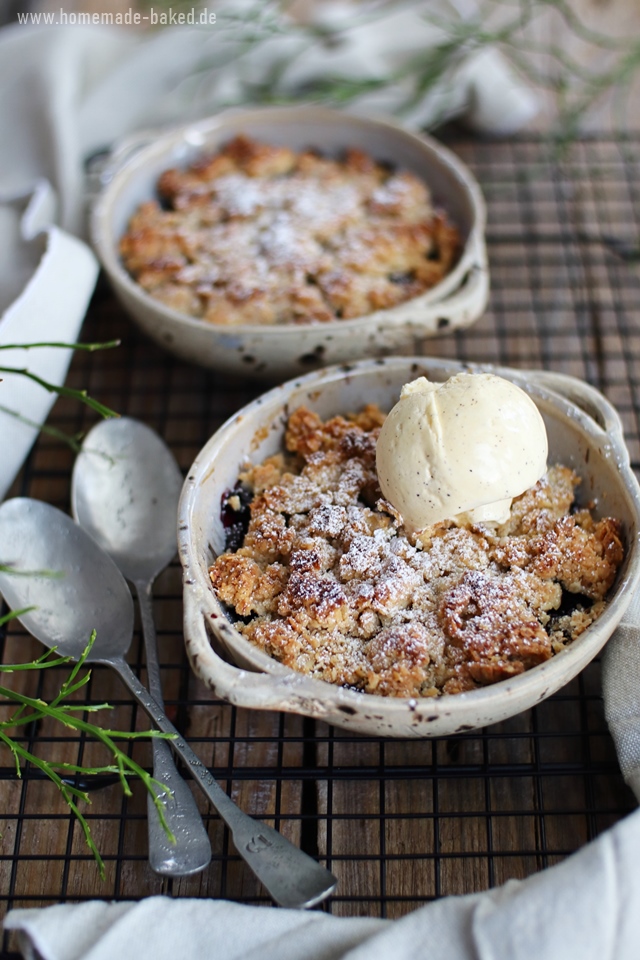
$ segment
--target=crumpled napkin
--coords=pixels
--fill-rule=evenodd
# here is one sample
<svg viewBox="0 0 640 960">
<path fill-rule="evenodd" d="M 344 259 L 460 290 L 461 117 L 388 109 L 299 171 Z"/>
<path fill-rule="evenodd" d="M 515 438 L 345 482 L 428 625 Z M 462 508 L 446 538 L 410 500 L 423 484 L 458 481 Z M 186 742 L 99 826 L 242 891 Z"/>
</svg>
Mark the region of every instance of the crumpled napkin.
<svg viewBox="0 0 640 960">
<path fill-rule="evenodd" d="M 606 719 L 615 744 L 619 762 L 625 780 L 640 801 L 640 594 L 634 596 L 618 628 L 605 649 L 603 660 L 603 689 Z"/>
<path fill-rule="evenodd" d="M 63 385 L 73 350 L 57 347 L 41 347 L 29 349 L 6 349 L 9 345 L 52 342 L 71 343 L 76 341 L 98 273 L 98 264 L 90 249 L 82 242 L 52 224 L 55 199 L 47 181 L 39 180 L 27 195 L 0 195 L 0 354 L 0 365 L 14 369 L 29 369 L 31 374 L 57 386 Z M 38 383 L 22 375 L 1 371 L 0 376 L 0 433 L 2 437 L 2 455 L 0 459 L 0 500 L 5 496 L 38 434 L 57 396 Z"/>
<path fill-rule="evenodd" d="M 195 960 L 401 960 L 423 957 L 441 960 L 637 960 L 640 937 L 640 870 L 640 810 L 565 861 L 524 881 L 512 881 L 485 893 L 441 899 L 395 921 L 366 918 L 338 918 L 319 912 L 306 913 L 240 905 L 222 901 L 152 897 L 136 903 L 91 902 L 38 909 L 14 910 L 8 916 L 5 928 L 19 931 L 21 947 L 27 960 L 127 960 L 140 957 L 167 960 L 185 957 Z"/>
</svg>

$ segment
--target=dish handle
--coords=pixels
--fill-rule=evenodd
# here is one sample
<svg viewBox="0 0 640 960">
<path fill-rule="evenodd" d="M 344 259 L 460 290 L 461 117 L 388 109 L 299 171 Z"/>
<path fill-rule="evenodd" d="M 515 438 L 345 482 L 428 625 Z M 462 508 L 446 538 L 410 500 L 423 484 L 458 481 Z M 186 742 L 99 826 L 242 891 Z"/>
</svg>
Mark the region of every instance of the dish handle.
<svg viewBox="0 0 640 960">
<path fill-rule="evenodd" d="M 473 262 L 467 271 L 460 286 L 442 300 L 423 308 L 420 315 L 420 328 L 431 321 L 432 330 L 439 330 L 445 323 L 448 329 L 462 328 L 470 325 L 483 313 L 488 303 L 490 282 L 484 241 L 480 234 L 476 233 L 471 246 Z M 410 308 L 410 300 L 404 305 Z"/>
<path fill-rule="evenodd" d="M 113 147 L 100 150 L 85 159 L 85 200 L 93 202 L 121 169 L 142 149 L 156 140 L 163 131 L 161 128 L 148 128 L 134 133 L 116 142 Z"/>
<path fill-rule="evenodd" d="M 560 395 L 576 405 L 594 421 L 599 428 L 611 438 L 624 445 L 624 435 L 622 422 L 618 413 L 611 403 L 595 388 L 584 381 L 568 375 L 549 371 L 532 370 L 525 373 L 526 377 Z"/>
<path fill-rule="evenodd" d="M 221 698 L 236 706 L 253 709 L 267 709 L 300 713 L 322 719 L 330 713 L 325 702 L 298 692 L 295 688 L 305 682 L 306 678 L 301 675 L 289 674 L 283 676 L 249 671 L 230 664 L 217 653 L 211 641 L 206 624 L 207 616 L 224 620 L 224 615 L 205 613 L 205 605 L 200 601 L 196 591 L 187 590 L 184 597 L 184 630 L 187 652 L 194 672 Z"/>
</svg>

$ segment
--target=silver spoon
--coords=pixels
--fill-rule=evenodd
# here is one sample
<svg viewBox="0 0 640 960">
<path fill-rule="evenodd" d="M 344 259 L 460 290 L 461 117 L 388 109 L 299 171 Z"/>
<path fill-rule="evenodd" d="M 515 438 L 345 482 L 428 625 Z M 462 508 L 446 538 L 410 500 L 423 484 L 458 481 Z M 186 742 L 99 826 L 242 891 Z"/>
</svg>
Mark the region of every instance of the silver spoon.
<svg viewBox="0 0 640 960">
<path fill-rule="evenodd" d="M 145 645 L 149 692 L 159 705 L 164 706 L 152 605 L 152 584 L 156 577 L 169 563 L 177 551 L 176 528 L 177 508 L 183 479 L 173 455 L 158 435 L 139 421 L 129 418 L 100 421 L 86 436 L 81 453 L 75 463 L 72 480 L 72 511 L 76 520 L 111 557 L 128 581 L 134 585 L 138 599 Z M 147 799 L 149 864 L 157 874 L 174 877 L 187 876 L 203 870 L 211 860 L 210 841 L 192 793 L 176 769 L 171 749 L 164 740 L 153 740 L 153 777 L 172 791 L 172 801 L 166 805 L 166 815 L 176 843 L 172 844 L 163 828 L 151 796 Z M 166 796 L 158 787 L 155 791 L 159 797 Z"/>
<path fill-rule="evenodd" d="M 133 634 L 133 601 L 128 586 L 114 562 L 85 531 L 59 510 L 42 502 L 25 498 L 16 498 L 0 504 L 0 564 L 8 565 L 23 575 L 0 571 L 0 590 L 9 606 L 15 610 L 34 607 L 19 618 L 27 630 L 47 647 L 55 646 L 60 654 L 78 660 L 94 628 L 98 636 L 87 660 L 112 666 L 161 731 L 172 734 L 178 734 L 157 703 L 139 681 L 124 659 Z M 270 827 L 254 820 L 237 807 L 179 734 L 169 743 L 187 765 L 197 783 L 229 828 L 237 850 L 275 901 L 284 907 L 303 908 L 314 906 L 330 894 L 338 881 L 332 874 Z M 41 572 L 48 570 L 63 574 L 53 577 Z"/>
</svg>

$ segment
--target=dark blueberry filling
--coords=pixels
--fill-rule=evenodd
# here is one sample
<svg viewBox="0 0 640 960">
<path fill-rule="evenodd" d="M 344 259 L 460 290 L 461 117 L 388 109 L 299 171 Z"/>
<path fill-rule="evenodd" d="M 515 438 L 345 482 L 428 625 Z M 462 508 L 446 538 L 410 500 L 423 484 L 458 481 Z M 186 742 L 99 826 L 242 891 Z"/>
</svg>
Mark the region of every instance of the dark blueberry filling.
<svg viewBox="0 0 640 960">
<path fill-rule="evenodd" d="M 250 504 L 253 497 L 252 493 L 238 482 L 233 489 L 225 490 L 221 498 L 221 518 L 225 533 L 225 551 L 234 552 L 242 546 L 250 522 Z M 240 505 L 238 509 L 228 501 L 236 498 Z"/>
</svg>

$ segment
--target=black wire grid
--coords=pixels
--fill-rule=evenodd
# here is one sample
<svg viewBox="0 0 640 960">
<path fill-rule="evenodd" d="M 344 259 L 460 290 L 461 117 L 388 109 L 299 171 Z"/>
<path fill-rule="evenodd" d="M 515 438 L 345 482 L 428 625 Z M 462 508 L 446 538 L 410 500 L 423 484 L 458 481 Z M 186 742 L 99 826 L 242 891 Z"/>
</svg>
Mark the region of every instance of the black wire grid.
<svg viewBox="0 0 640 960">
<path fill-rule="evenodd" d="M 180 572 L 176 560 L 155 584 L 155 607 L 167 710 L 206 764 L 245 810 L 269 821 L 328 865 L 341 881 L 326 909 L 336 914 L 397 917 L 434 898 L 484 889 L 512 877 L 520 878 L 558 862 L 629 812 L 635 804 L 621 777 L 603 716 L 598 661 L 559 693 L 527 713 L 498 725 L 449 739 L 406 741 L 355 736 L 299 716 L 242 711 L 215 699 L 190 672 L 182 645 Z M 637 139 L 583 141 L 561 158 L 543 140 L 503 143 L 454 142 L 454 147 L 482 182 L 489 212 L 488 241 L 492 279 L 491 308 L 472 329 L 430 341 L 429 354 L 526 368 L 541 367 L 584 377 L 614 401 L 622 417 L 634 468 L 639 469 L 640 359 L 640 175 Z M 102 882 L 77 825 L 53 786 L 28 765 L 18 781 L 9 752 L 0 749 L 0 897 L 2 909 L 92 898 L 132 899 L 160 892 L 176 896 L 221 896 L 252 903 L 270 902 L 232 847 L 222 823 L 198 797 L 212 839 L 213 865 L 197 878 L 164 882 L 151 873 L 146 862 L 146 797 L 137 783 L 128 799 L 116 785 L 94 791 L 86 814 L 107 866 Z M 166 438 L 185 473 L 201 446 L 226 418 L 265 387 L 187 366 L 155 347 L 130 324 L 105 284 L 99 285 L 82 336 L 87 342 L 122 337 L 119 349 L 75 356 L 68 381 L 122 413 L 142 419 Z M 68 511 L 73 451 L 43 434 L 12 492 L 37 497 Z M 104 759 L 95 743 L 66 736 L 45 725 L 22 732 L 27 748 L 49 758 L 100 764 Z M 114 708 L 101 721 L 121 730 L 148 725 L 114 676 L 98 666 L 85 693 L 91 703 L 108 699 Z M 71 400 L 58 400 L 49 423 L 71 435 L 87 430 L 96 416 Z M 63 678 L 63 668 L 36 675 L 16 675 L 8 681 L 37 696 L 52 695 Z M 40 646 L 14 625 L 2 643 L 5 663 L 37 656 Z M 130 661 L 145 679 L 140 634 L 136 627 Z M 148 745 L 128 745 L 137 758 L 149 766 Z"/>
</svg>

